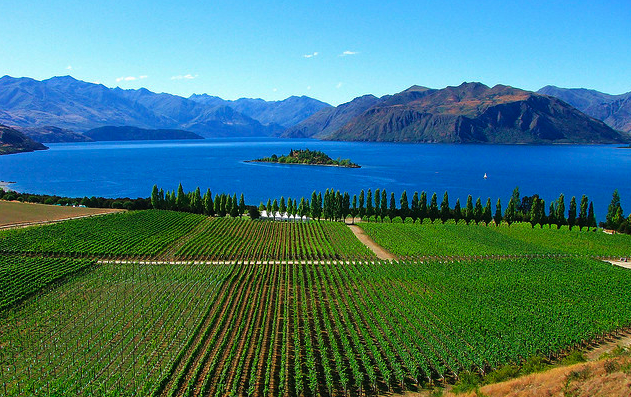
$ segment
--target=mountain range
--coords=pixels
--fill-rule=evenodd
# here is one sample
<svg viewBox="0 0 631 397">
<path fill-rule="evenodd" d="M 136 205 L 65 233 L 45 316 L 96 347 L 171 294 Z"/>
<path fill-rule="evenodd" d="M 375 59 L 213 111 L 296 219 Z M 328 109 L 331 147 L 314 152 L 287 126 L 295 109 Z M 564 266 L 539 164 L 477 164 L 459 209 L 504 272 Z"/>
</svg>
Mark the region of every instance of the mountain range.
<svg viewBox="0 0 631 397">
<path fill-rule="evenodd" d="M 555 87 L 549 85 L 536 92 L 556 97 L 566 102 L 592 117 L 601 120 L 613 128 L 622 131 L 631 132 L 631 92 L 618 95 L 612 95 L 593 90 L 578 88 L 571 89 Z"/>
<path fill-rule="evenodd" d="M 324 107 L 331 106 L 308 97 L 291 97 L 283 101 L 271 102 L 254 99 L 245 99 L 234 101 L 226 101 L 216 97 L 196 96 L 189 98 L 163 93 L 154 93 L 144 88 L 133 90 L 125 90 L 77 80 L 69 76 L 55 77 L 41 81 L 28 78 L 16 78 L 5 76 L 0 79 L 0 123 L 21 127 L 36 127 L 53 126 L 78 132 L 84 132 L 91 129 L 110 125 L 139 127 L 149 129 L 177 129 L 195 132 L 204 137 L 249 136 L 272 136 Z M 261 122 L 247 113 L 261 117 Z"/>
<path fill-rule="evenodd" d="M 536 93 L 504 85 L 489 87 L 480 83 L 464 83 L 459 86 L 440 89 L 414 86 L 396 94 L 380 97 L 365 95 L 335 107 L 312 98 L 292 96 L 282 101 L 243 98 L 233 101 L 206 94 L 184 97 L 163 93 L 155 93 L 145 89 L 125 90 L 77 80 L 69 76 L 55 77 L 43 81 L 5 76 L 0 79 L 0 123 L 14 127 L 39 142 L 84 141 L 95 140 L 86 132 L 99 128 L 98 139 L 139 139 L 179 137 L 196 138 L 182 131 L 194 132 L 204 138 L 217 137 L 279 136 L 290 138 L 308 138 L 363 141 L 484 143 L 616 143 L 629 141 L 631 126 L 631 94 L 611 95 L 583 89 L 565 89 L 548 86 Z M 123 131 L 114 127 L 130 127 Z"/>
<path fill-rule="evenodd" d="M 363 96 L 334 108 L 325 108 L 298 124 L 285 130 L 281 137 L 307 137 L 332 140 L 402 142 L 479 143 L 612 143 L 629 142 L 630 135 L 614 130 L 603 122 L 584 114 L 567 103 L 554 97 L 498 84 L 492 88 L 480 83 L 464 83 L 459 86 L 436 89 L 414 86 L 397 94 L 377 98 L 371 95 Z"/>
</svg>

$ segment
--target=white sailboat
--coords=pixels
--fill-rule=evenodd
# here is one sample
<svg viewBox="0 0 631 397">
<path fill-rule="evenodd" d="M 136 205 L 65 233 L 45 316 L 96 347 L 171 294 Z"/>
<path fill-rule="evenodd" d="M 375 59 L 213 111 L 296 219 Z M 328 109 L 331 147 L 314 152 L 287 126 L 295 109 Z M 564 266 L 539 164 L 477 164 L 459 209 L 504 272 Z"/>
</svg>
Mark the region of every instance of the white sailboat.
<svg viewBox="0 0 631 397">
<path fill-rule="evenodd" d="M 483 178 L 486 179 L 488 178 L 486 173 L 485 173 Z"/>
</svg>

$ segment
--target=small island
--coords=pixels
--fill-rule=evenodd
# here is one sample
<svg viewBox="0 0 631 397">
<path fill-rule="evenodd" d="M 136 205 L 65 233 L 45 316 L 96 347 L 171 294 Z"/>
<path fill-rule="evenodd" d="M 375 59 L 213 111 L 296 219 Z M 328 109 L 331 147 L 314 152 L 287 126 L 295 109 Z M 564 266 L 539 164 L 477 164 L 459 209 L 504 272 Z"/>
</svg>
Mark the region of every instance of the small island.
<svg viewBox="0 0 631 397">
<path fill-rule="evenodd" d="M 339 159 L 334 160 L 324 153 L 320 151 L 313 151 L 308 149 L 302 150 L 294 150 L 292 149 L 288 155 L 281 155 L 280 157 L 275 154 L 269 157 L 248 161 L 251 162 L 264 162 L 269 163 L 292 164 L 314 165 L 343 167 L 352 168 L 362 168 L 357 164 L 353 163 L 348 159 Z"/>
</svg>

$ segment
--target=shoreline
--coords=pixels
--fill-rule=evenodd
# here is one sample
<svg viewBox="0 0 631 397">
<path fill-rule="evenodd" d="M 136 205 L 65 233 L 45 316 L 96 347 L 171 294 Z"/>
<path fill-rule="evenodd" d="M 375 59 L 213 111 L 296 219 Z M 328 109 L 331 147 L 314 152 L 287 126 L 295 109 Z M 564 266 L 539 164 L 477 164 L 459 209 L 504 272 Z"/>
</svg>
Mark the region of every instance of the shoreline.
<svg viewBox="0 0 631 397">
<path fill-rule="evenodd" d="M 17 183 L 14 181 L 0 181 L 0 189 L 2 189 L 6 192 L 7 191 L 16 191 L 13 189 L 11 189 L 10 185 Z"/>
</svg>

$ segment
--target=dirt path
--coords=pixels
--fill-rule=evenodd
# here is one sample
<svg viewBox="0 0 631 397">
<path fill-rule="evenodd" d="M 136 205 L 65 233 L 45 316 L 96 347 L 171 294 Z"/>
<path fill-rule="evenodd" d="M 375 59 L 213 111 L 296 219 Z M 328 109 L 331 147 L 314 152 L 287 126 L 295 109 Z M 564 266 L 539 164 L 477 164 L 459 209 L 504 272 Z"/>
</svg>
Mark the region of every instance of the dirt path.
<svg viewBox="0 0 631 397">
<path fill-rule="evenodd" d="M 359 226 L 352 224 L 347 225 L 359 240 L 370 249 L 374 252 L 377 257 L 382 260 L 393 260 L 397 258 L 392 254 L 379 245 L 362 230 Z"/>
<path fill-rule="evenodd" d="M 627 259 L 627 261 L 621 260 L 608 260 L 604 261 L 607 262 L 617 266 L 629 269 L 631 269 L 631 261 Z"/>
<path fill-rule="evenodd" d="M 604 353 L 608 353 L 613 351 L 617 346 L 623 347 L 627 347 L 631 346 L 631 331 L 625 331 L 618 334 L 614 334 L 609 336 L 602 342 L 588 348 L 585 352 L 585 357 L 589 360 L 598 360 Z"/>
</svg>

